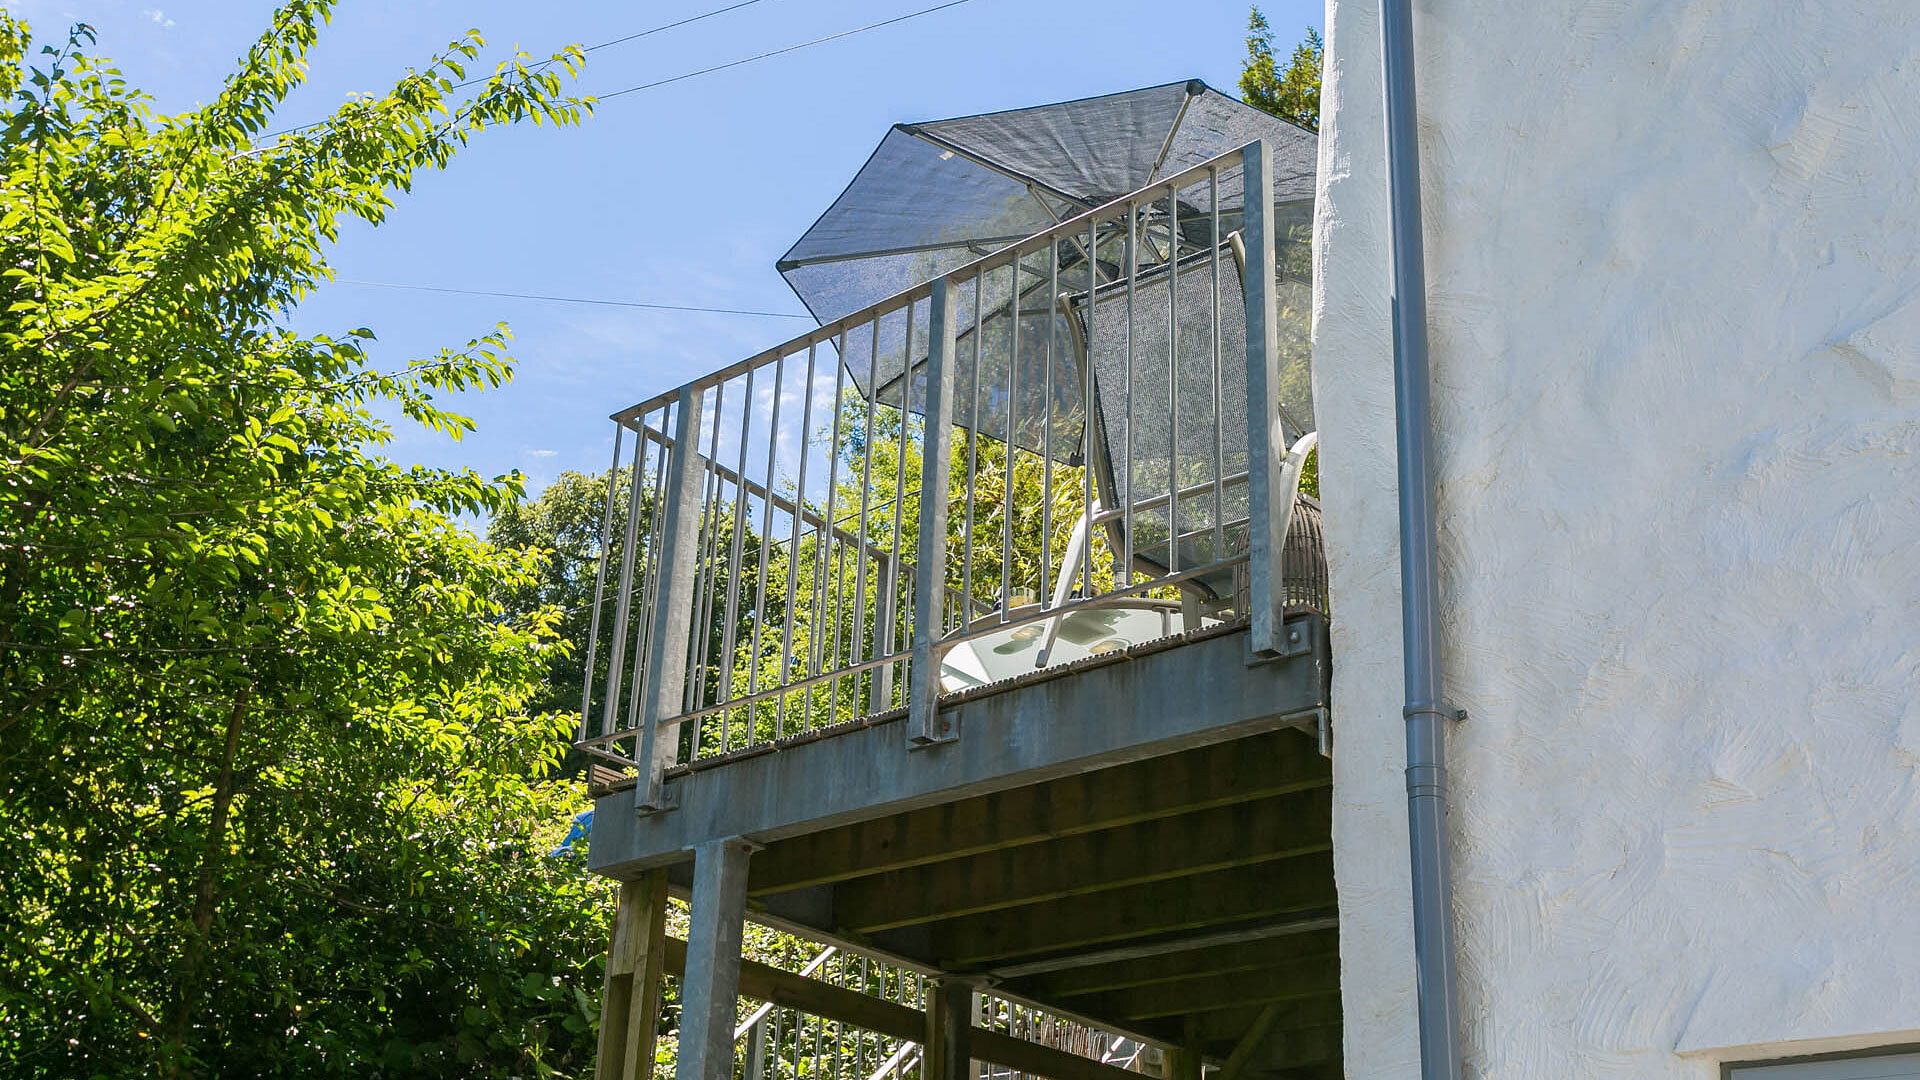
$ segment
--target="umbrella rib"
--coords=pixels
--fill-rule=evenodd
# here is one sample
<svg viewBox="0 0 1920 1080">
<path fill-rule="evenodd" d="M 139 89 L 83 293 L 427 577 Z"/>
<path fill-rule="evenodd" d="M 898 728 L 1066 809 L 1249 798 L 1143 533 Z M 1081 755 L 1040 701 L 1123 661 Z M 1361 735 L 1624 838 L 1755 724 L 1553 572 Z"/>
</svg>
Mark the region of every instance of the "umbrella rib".
<svg viewBox="0 0 1920 1080">
<path fill-rule="evenodd" d="M 1160 148 L 1157 156 L 1143 186 L 1150 185 L 1156 180 L 1170 153 L 1174 141 L 1190 105 L 1197 95 L 1192 93 L 1183 94 L 1181 103 Z"/>
</svg>

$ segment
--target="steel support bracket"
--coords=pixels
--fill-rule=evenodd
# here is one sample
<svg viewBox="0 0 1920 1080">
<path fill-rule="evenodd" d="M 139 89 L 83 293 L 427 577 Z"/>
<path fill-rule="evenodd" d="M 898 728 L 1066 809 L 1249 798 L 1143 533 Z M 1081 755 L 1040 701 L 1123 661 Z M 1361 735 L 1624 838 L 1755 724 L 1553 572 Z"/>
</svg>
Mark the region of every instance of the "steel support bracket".
<svg viewBox="0 0 1920 1080">
<path fill-rule="evenodd" d="M 1280 658 L 1292 658 L 1311 654 L 1313 650 L 1313 636 L 1304 622 L 1297 621 L 1283 627 L 1282 631 L 1278 636 L 1278 646 L 1271 655 Z"/>
<path fill-rule="evenodd" d="M 907 745 L 909 750 L 922 750 L 947 745 L 957 740 L 959 736 L 956 720 L 950 711 L 941 709 L 936 697 L 925 706 L 925 719 L 916 731 L 910 735 Z"/>
<path fill-rule="evenodd" d="M 1291 723 L 1310 722 L 1318 752 L 1324 757 L 1331 758 L 1333 734 L 1330 710 L 1325 706 L 1317 706 L 1312 708 L 1288 714 L 1282 717 L 1283 722 Z"/>
<path fill-rule="evenodd" d="M 1295 616 L 1280 624 L 1273 634 L 1273 644 L 1264 650 L 1251 641 L 1248 663 L 1252 665 L 1308 656 L 1325 647 L 1326 635 L 1324 618 L 1310 614 Z"/>
<path fill-rule="evenodd" d="M 634 810 L 637 817 L 645 817 L 673 810 L 678 806 L 677 789 L 663 784 L 650 792 L 643 786 L 637 789 Z"/>
</svg>

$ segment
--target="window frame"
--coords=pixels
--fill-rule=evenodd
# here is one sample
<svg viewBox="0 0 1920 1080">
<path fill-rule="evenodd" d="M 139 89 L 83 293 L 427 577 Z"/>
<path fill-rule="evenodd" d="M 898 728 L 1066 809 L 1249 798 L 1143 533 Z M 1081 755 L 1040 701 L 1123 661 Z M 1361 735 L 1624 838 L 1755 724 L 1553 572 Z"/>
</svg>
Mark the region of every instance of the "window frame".
<svg viewBox="0 0 1920 1080">
<path fill-rule="evenodd" d="M 1873 1058 L 1920 1054 L 1920 1043 L 1903 1043 L 1862 1049 L 1785 1057 L 1722 1062 L 1720 1070 L 1720 1080 L 1742 1080 L 1736 1075 L 1736 1070 L 1783 1066 L 1810 1065 L 1833 1061 L 1868 1060 Z"/>
</svg>

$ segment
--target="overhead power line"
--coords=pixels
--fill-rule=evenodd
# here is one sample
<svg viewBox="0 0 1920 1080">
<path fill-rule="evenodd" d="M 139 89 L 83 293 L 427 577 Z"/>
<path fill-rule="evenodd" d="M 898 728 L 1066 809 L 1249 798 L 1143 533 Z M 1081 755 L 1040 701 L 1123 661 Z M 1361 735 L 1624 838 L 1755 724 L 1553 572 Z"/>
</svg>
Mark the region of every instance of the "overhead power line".
<svg viewBox="0 0 1920 1080">
<path fill-rule="evenodd" d="M 585 47 L 582 52 L 589 53 L 648 37 L 669 30 L 688 25 L 763 2 L 763 0 L 738 0 L 738 2 Z M 261 138 L 260 142 L 280 136 L 309 130 L 327 125 L 330 120 L 322 120 L 272 132 Z M 462 89 L 486 82 L 486 77 L 477 77 L 454 85 L 453 89 Z M 544 70 L 553 64 L 554 60 L 546 60 L 537 65 L 535 71 Z"/>
<path fill-rule="evenodd" d="M 807 41 L 596 96 L 596 101 L 604 101 L 745 65 L 875 30 L 965 4 L 972 0 L 947 0 L 939 4 L 862 26 L 830 34 Z M 621 44 L 757 4 L 763 0 L 740 0 L 733 4 L 586 47 L 583 52 L 591 52 Z M 332 121 L 323 120 L 273 132 L 261 138 L 259 148 L 263 148 L 266 140 L 325 126 Z M 477 77 L 455 85 L 455 89 L 477 85 L 486 79 Z M 543 70 L 555 61 L 549 60 L 537 65 L 536 70 Z"/>
<path fill-rule="evenodd" d="M 621 300 L 460 288 L 404 283 L 384 282 L 338 278 L 336 283 L 354 286 L 536 301 L 657 310 L 709 313 L 799 319 L 811 319 L 808 315 L 797 313 Z"/>
<path fill-rule="evenodd" d="M 603 101 L 736 67 L 863 33 L 971 2 L 971 0 L 947 0 L 947 2 L 863 26 L 831 34 L 804 42 L 724 63 L 596 96 L 596 100 Z"/>
<path fill-rule="evenodd" d="M 586 47 L 583 51 L 591 52 L 647 37 L 664 31 L 691 24 L 709 18 L 753 5 L 762 0 L 741 0 L 739 2 L 689 17 Z"/>
</svg>

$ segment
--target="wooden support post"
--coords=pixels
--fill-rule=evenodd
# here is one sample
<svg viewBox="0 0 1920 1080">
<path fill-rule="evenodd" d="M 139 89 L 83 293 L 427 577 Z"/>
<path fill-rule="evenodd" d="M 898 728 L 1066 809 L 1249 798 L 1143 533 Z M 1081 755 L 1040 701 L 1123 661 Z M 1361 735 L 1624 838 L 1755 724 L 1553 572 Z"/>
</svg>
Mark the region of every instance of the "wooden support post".
<svg viewBox="0 0 1920 1080">
<path fill-rule="evenodd" d="M 971 1045 L 974 986 L 951 980 L 936 980 L 929 985 L 926 1016 L 927 1030 L 923 1043 L 925 1054 L 922 1074 L 923 1080 L 971 1080 Z"/>
<path fill-rule="evenodd" d="M 1180 1045 L 1171 1049 L 1165 1061 L 1166 1075 L 1172 1080 L 1203 1080 L 1205 1070 L 1202 1045 L 1194 1017 L 1188 1017 L 1182 1026 L 1182 1037 Z"/>
<path fill-rule="evenodd" d="M 754 846 L 740 837 L 706 843 L 696 850 L 687 952 L 683 982 L 677 1080 L 726 1080 L 733 1075 L 733 1034 L 737 1018 L 748 860 Z"/>
<path fill-rule="evenodd" d="M 620 885 L 605 976 L 597 1071 L 600 1080 L 651 1080 L 659 1016 L 661 977 L 666 954 L 664 930 L 668 895 L 666 871 L 657 869 Z"/>
<path fill-rule="evenodd" d="M 1169 1051 L 1167 1058 L 1169 1080 L 1202 1080 L 1203 1062 L 1200 1051 L 1193 1047 L 1180 1047 Z"/>
</svg>

